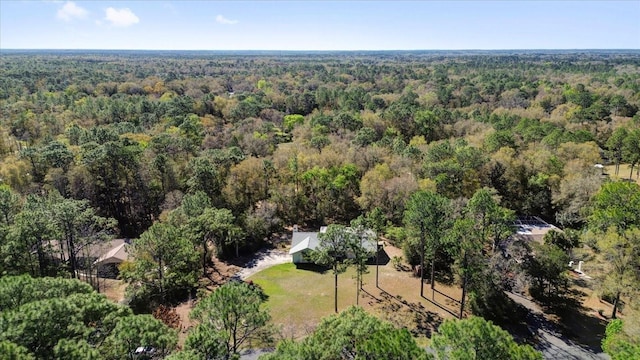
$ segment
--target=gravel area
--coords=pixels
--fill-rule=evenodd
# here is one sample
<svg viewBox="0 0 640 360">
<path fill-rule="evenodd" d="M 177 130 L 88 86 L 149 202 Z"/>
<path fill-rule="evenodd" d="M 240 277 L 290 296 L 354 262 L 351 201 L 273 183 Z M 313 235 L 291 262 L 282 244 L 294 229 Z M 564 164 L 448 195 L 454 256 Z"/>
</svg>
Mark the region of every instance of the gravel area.
<svg viewBox="0 0 640 360">
<path fill-rule="evenodd" d="M 246 350 L 240 353 L 240 359 L 243 360 L 258 360 L 261 355 L 264 355 L 272 352 L 274 350 L 257 349 L 253 349 L 251 350 Z"/>
<path fill-rule="evenodd" d="M 292 257 L 287 252 L 280 250 L 269 249 L 267 250 L 262 250 L 255 254 L 254 258 L 249 262 L 243 266 L 239 272 L 235 274 L 235 277 L 244 280 L 256 273 L 275 265 L 292 262 Z"/>
</svg>

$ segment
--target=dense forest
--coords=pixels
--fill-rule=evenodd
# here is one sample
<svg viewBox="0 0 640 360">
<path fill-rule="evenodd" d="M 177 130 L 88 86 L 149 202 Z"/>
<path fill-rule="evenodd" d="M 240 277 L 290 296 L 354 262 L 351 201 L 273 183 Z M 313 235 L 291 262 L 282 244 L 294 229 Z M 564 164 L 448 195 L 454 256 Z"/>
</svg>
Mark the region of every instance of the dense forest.
<svg viewBox="0 0 640 360">
<path fill-rule="evenodd" d="M 120 236 L 137 238 L 164 211 L 175 209 L 184 195 L 204 191 L 214 207 L 230 209 L 236 218 L 280 218 L 284 224 L 322 224 L 348 221 L 364 211 L 380 208 L 388 222 L 399 224 L 407 196 L 417 189 L 433 189 L 450 198 L 470 197 L 476 190 L 485 186 L 495 188 L 504 205 L 519 214 L 543 216 L 546 220 L 576 227 L 584 223 L 578 211 L 599 186 L 599 176 L 592 167 L 604 157 L 613 162 L 637 163 L 637 140 L 638 116 L 638 54 L 625 55 L 588 53 L 579 55 L 444 56 L 411 54 L 250 56 L 147 55 L 133 52 L 122 56 L 115 53 L 65 54 L 3 54 L 0 93 L 2 112 L 2 180 L 15 191 L 24 195 L 55 189 L 66 199 L 87 199 L 100 215 L 117 219 Z"/>
<path fill-rule="evenodd" d="M 222 259 L 257 250 L 275 233 L 282 233 L 294 225 L 314 229 L 326 224 L 348 224 L 363 214 L 378 233 L 405 250 L 407 261 L 416 266 L 423 256 L 415 240 L 420 236 L 421 219 L 444 217 L 452 220 L 433 241 L 475 232 L 473 226 L 462 221 L 466 213 L 482 218 L 482 236 L 490 248 L 477 250 L 488 256 L 509 233 L 505 226 L 517 216 L 537 216 L 566 230 L 537 250 L 541 255 L 525 269 L 545 299 L 562 287 L 549 262 L 564 262 L 569 250 L 585 243 L 603 254 L 614 246 L 639 254 L 640 192 L 635 184 L 640 173 L 640 53 L 636 51 L 408 52 L 280 52 L 210 53 L 206 52 L 16 51 L 3 50 L 0 57 L 0 275 L 77 277 L 77 269 L 91 267 L 82 261 L 86 245 L 114 237 L 135 239 L 132 251 L 136 260 L 120 269 L 122 278 L 129 283 L 132 305 L 167 303 L 194 291 L 213 251 Z M 616 302 L 639 288 L 637 259 L 624 274 L 625 288 L 608 285 L 606 295 Z M 464 250 L 443 246 L 432 254 L 440 267 L 464 266 L 456 254 Z M 427 205 L 433 209 L 444 206 L 439 216 L 419 212 Z M 489 311 L 486 303 L 476 299 L 473 312 Z M 152 269 L 159 269 L 160 277 L 148 278 Z M 620 201 L 627 207 L 612 215 Z"/>
</svg>

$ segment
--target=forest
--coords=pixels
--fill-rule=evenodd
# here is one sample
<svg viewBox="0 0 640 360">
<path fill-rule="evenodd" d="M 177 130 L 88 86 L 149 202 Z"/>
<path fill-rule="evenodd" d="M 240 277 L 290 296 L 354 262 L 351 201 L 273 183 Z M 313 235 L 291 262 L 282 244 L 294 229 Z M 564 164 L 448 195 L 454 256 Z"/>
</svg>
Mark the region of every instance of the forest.
<svg viewBox="0 0 640 360">
<path fill-rule="evenodd" d="M 640 308 L 633 300 L 640 287 L 640 54 L 634 51 L 261 52 L 34 51 L 2 50 L 0 57 L 0 273 L 6 286 L 28 278 L 81 278 L 95 285 L 94 270 L 86 252 L 90 245 L 115 238 L 132 239 L 133 260 L 119 267 L 120 278 L 127 282 L 129 304 L 137 314 L 195 296 L 213 256 L 222 260 L 247 255 L 267 245 L 274 235 L 289 233 L 293 224 L 308 229 L 362 219 L 384 239 L 404 250 L 405 261 L 432 272 L 448 273 L 469 289 L 471 312 L 500 324 L 501 316 L 494 307 L 498 288 L 516 286 L 504 273 L 521 273 L 531 294 L 545 304 L 569 297 L 570 287 L 563 264 L 580 258 L 600 264 L 596 287 L 614 306 L 612 320 L 623 305 L 628 315 Z M 537 216 L 565 231 L 545 237 L 544 244 L 503 247 L 518 216 Z M 615 359 L 640 353 L 640 331 L 625 319 L 612 321 L 604 349 Z M 67 341 L 30 350 L 38 358 L 71 358 Z M 97 349 L 123 335 L 111 330 L 75 346 Z M 34 343 L 20 343 L 21 335 L 0 335 L 0 351 L 15 351 L 8 343 L 29 349 Z M 515 270 L 495 261 L 499 254 L 526 257 L 525 265 Z M 284 343 L 278 358 L 301 358 L 303 344 Z M 17 321 L 18 313 L 2 309 L 0 331 Z M 176 339 L 162 339 L 163 355 L 170 353 Z M 103 319 L 99 326 L 117 330 L 119 322 Z M 136 321 L 129 309 L 117 309 L 127 321 Z M 72 305 L 48 304 L 61 312 L 60 306 L 80 306 L 79 294 Z M 111 355 L 111 359 L 131 353 L 131 348 Z M 235 353 L 237 349 L 217 349 L 214 353 Z M 86 315 L 84 327 L 97 322 Z M 213 352 L 191 348 L 195 355 Z M 523 350 L 522 359 L 537 357 Z M 13 303 L 8 310 L 28 305 Z"/>
</svg>

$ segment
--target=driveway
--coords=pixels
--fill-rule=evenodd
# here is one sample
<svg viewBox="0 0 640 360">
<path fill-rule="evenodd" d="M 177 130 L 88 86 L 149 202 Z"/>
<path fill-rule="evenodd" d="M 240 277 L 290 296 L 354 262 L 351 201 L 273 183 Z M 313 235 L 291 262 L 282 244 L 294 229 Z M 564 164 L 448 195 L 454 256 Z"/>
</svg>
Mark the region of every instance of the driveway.
<svg viewBox="0 0 640 360">
<path fill-rule="evenodd" d="M 269 354 L 270 353 L 274 351 L 272 350 L 258 349 L 253 349 L 249 350 L 241 351 L 240 356 L 240 360 L 258 360 L 261 355 Z"/>
<path fill-rule="evenodd" d="M 292 262 L 292 257 L 286 252 L 282 250 L 269 249 L 258 251 L 249 262 L 242 266 L 240 271 L 233 276 L 243 280 L 244 280 L 256 273 L 275 265 Z"/>
<path fill-rule="evenodd" d="M 541 351 L 545 359 L 588 360 L 605 360 L 610 358 L 607 354 L 590 350 L 579 345 L 562 335 L 555 325 L 546 319 L 542 310 L 536 303 L 520 295 L 508 292 L 505 293 L 517 303 L 523 306 L 529 310 L 527 317 L 527 325 L 531 333 L 535 334 L 537 341 L 536 350 Z"/>
<path fill-rule="evenodd" d="M 256 273 L 275 265 L 292 262 L 292 258 L 286 251 L 269 249 L 267 250 L 262 250 L 256 253 L 252 260 L 245 264 L 239 272 L 233 276 L 243 280 L 244 280 Z M 256 349 L 244 350 L 240 355 L 240 360 L 257 360 L 262 355 L 269 353 L 274 350 Z"/>
</svg>

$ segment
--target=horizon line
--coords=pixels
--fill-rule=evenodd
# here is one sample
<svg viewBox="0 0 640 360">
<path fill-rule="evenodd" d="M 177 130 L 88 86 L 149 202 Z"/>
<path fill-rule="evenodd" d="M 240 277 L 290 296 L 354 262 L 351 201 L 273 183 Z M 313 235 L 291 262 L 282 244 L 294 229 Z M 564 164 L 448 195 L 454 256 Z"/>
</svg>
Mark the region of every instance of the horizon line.
<svg viewBox="0 0 640 360">
<path fill-rule="evenodd" d="M 211 52 L 239 52 L 243 51 L 250 52 L 346 52 L 404 52 L 427 51 L 622 51 L 640 51 L 640 48 L 498 48 L 490 49 L 478 48 L 456 49 L 396 49 L 136 49 L 114 48 L 4 48 L 0 47 L 0 51 L 182 51 Z"/>
</svg>

